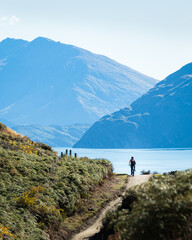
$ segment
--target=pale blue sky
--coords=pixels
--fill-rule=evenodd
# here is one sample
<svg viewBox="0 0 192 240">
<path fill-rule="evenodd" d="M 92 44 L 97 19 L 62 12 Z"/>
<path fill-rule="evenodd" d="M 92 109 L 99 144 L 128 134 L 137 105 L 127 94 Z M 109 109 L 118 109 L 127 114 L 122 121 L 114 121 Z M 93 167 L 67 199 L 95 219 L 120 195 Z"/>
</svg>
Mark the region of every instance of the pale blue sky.
<svg viewBox="0 0 192 240">
<path fill-rule="evenodd" d="M 7 37 L 22 38 L 22 39 L 31 40 L 39 36 L 47 37 L 54 40 L 84 48 L 93 52 L 105 55 L 115 60 L 143 73 L 160 80 L 184 65 L 192 61 L 192 0 L 66 0 L 0 0 L 0 41 Z"/>
</svg>

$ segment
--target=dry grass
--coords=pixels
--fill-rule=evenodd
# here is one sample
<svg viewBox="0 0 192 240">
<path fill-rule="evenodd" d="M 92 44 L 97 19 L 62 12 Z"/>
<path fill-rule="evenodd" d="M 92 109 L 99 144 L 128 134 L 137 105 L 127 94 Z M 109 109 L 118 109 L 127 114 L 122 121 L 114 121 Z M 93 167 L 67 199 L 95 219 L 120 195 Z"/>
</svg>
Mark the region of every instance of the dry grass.
<svg viewBox="0 0 192 240">
<path fill-rule="evenodd" d="M 15 137 L 25 138 L 23 137 L 25 136 L 23 136 L 20 134 L 19 134 L 13 130 L 8 128 L 7 127 L 6 134 L 11 135 Z"/>
<path fill-rule="evenodd" d="M 10 135 L 14 137 L 24 138 L 24 136 L 23 136 L 20 134 L 19 134 L 13 130 L 4 125 L 5 124 L 0 123 L 0 133 L 2 133 L 6 135 Z"/>
</svg>

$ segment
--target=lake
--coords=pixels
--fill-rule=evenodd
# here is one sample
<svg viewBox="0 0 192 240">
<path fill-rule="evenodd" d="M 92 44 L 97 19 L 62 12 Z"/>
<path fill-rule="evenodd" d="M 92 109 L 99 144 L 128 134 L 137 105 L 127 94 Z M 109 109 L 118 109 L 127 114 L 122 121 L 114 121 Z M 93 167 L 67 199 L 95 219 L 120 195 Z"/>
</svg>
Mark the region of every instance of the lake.
<svg viewBox="0 0 192 240">
<path fill-rule="evenodd" d="M 130 173 L 130 168 L 128 165 L 131 156 L 134 156 L 136 163 L 136 174 L 140 174 L 141 170 L 147 170 L 156 171 L 160 173 L 177 170 L 184 170 L 192 168 L 192 149 L 83 149 L 79 148 L 75 149 L 75 148 L 60 147 L 54 149 L 59 154 L 67 149 L 72 150 L 72 154 L 77 153 L 78 157 L 86 156 L 90 158 L 103 158 L 107 159 L 111 161 L 113 165 L 115 173 Z"/>
</svg>

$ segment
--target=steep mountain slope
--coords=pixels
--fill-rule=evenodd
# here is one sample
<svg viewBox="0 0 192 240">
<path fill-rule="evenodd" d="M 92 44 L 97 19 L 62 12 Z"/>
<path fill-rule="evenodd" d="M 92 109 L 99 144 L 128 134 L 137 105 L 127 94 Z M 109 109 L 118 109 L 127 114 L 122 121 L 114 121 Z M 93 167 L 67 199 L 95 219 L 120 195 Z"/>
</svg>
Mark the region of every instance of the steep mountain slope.
<svg viewBox="0 0 192 240">
<path fill-rule="evenodd" d="M 40 124 L 45 126 L 53 124 L 62 125 L 79 123 L 88 124 L 92 123 L 104 115 L 126 106 L 139 97 L 155 84 L 157 80 L 151 78 L 141 74 L 106 57 L 94 54 L 85 50 L 48 39 L 40 37 L 30 42 L 21 40 L 10 39 L 6 39 L 0 42 L 0 87 L 1 91 L 0 100 L 0 118 L 7 120 L 19 125 L 28 124 Z"/>
<path fill-rule="evenodd" d="M 83 124 L 72 124 L 74 125 L 64 126 L 53 125 L 49 126 L 34 125 L 20 126 L 13 126 L 12 129 L 21 134 L 25 136 L 31 137 L 29 138 L 34 141 L 43 142 L 53 147 L 61 147 L 59 146 L 66 147 L 72 147 L 82 136 L 88 129 L 91 125 Z"/>
<path fill-rule="evenodd" d="M 143 148 L 184 147 L 192 147 L 192 129 L 191 125 L 192 119 L 192 63 L 186 65 L 176 72 L 167 77 L 166 79 L 160 82 L 154 87 L 128 107 L 120 110 L 110 115 L 105 116 L 95 123 L 85 134 L 75 146 L 76 147 L 105 148 Z"/>
</svg>

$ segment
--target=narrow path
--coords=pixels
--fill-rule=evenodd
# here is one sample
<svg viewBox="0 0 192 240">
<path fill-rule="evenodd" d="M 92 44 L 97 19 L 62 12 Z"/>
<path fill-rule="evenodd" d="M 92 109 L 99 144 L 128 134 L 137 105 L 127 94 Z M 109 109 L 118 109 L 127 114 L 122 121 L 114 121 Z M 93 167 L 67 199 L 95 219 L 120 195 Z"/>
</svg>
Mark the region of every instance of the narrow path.
<svg viewBox="0 0 192 240">
<path fill-rule="evenodd" d="M 149 180 L 149 178 L 153 175 L 137 175 L 133 177 L 131 177 L 128 179 L 128 183 L 126 184 L 126 188 L 121 197 L 118 198 L 110 202 L 104 209 L 96 221 L 89 227 L 86 230 L 79 233 L 73 236 L 74 237 L 70 240 L 81 240 L 90 239 L 88 238 L 99 232 L 102 226 L 102 221 L 104 218 L 107 212 L 110 210 L 116 209 L 119 204 L 121 204 L 122 200 L 122 196 L 125 195 L 126 190 L 132 187 L 143 183 Z"/>
</svg>

